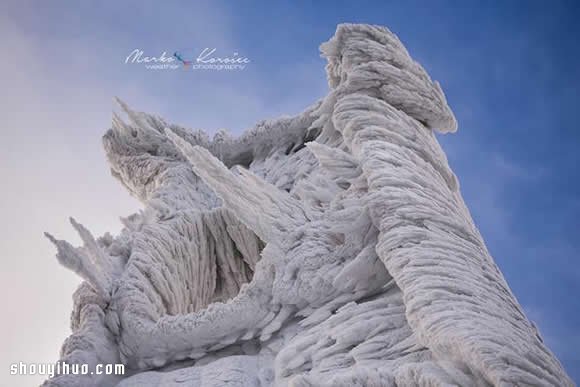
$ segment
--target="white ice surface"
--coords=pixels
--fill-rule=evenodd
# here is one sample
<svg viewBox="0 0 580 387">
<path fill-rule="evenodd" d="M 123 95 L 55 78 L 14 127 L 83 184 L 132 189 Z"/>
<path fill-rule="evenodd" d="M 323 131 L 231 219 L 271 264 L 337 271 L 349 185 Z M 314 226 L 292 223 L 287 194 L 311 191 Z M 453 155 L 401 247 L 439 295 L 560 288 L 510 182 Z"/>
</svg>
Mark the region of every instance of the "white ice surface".
<svg viewBox="0 0 580 387">
<path fill-rule="evenodd" d="M 519 305 L 486 248 L 461 197 L 458 183 L 432 131 L 454 132 L 458 126 L 441 89 L 409 55 L 396 36 L 383 27 L 343 24 L 321 49 L 326 60 L 330 94 L 296 117 L 264 122 L 236 139 L 223 132 L 211 140 L 202 131 L 192 132 L 147 114 L 133 111 L 120 101 L 129 122 L 117 116 L 103 140 L 113 175 L 144 203 L 144 210 L 125 219 L 125 228 L 120 235 L 94 238 L 86 228 L 72 220 L 85 245 L 77 248 L 51 237 L 58 249 L 58 260 L 86 280 L 76 293 L 71 336 L 63 346 L 61 359 L 69 363 L 125 363 L 130 371 L 123 378 L 61 375 L 46 382 L 46 386 L 481 386 L 569 386 L 573 384 Z"/>
</svg>

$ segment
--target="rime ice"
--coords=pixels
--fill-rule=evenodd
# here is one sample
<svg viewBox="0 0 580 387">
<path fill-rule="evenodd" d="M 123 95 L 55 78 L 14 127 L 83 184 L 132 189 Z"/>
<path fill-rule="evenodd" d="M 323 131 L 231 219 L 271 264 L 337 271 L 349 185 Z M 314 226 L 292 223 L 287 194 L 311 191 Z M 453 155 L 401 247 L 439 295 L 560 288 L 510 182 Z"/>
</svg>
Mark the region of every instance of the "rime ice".
<svg viewBox="0 0 580 387">
<path fill-rule="evenodd" d="M 458 183 L 432 131 L 454 132 L 458 126 L 440 87 L 408 53 L 396 36 L 383 27 L 341 24 L 332 39 L 321 46 L 331 92 L 297 117 L 262 122 L 237 139 L 222 131 L 211 140 L 203 131 L 189 131 L 148 114 L 135 112 L 120 101 L 128 119 L 116 116 L 103 140 L 113 175 L 144 204 L 143 212 L 126 217 L 121 235 L 96 238 L 82 225 L 72 220 L 85 245 L 76 248 L 53 237 L 61 263 L 86 279 L 75 294 L 71 336 L 62 347 L 62 360 L 71 363 L 125 363 L 131 371 L 125 378 L 98 376 L 58 376 L 46 382 L 47 386 L 487 386 L 569 386 L 573 384 L 521 308 L 487 250 L 460 195 Z"/>
</svg>

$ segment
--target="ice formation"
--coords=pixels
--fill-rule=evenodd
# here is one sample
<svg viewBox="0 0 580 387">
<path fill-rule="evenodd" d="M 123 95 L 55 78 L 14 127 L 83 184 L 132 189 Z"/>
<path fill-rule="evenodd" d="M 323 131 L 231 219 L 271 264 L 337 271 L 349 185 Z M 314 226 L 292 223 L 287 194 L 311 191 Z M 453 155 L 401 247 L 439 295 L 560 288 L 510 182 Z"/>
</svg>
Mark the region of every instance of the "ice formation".
<svg viewBox="0 0 580 387">
<path fill-rule="evenodd" d="M 103 140 L 113 175 L 144 204 L 144 210 L 123 220 L 125 227 L 119 236 L 104 235 L 96 240 L 85 227 L 71 219 L 85 245 L 76 248 L 49 235 L 58 249 L 57 259 L 85 280 L 74 295 L 72 333 L 61 349 L 61 360 L 70 363 L 126 363 L 128 372 L 124 377 L 59 375 L 45 382 L 46 386 L 508 386 L 569 386 L 574 385 L 526 316 L 489 253 L 461 197 L 458 183 L 433 132 L 455 132 L 457 124 L 441 89 L 411 57 L 396 36 L 381 26 L 339 24 L 335 36 L 320 47 L 325 58 L 330 94 L 295 117 L 263 122 L 236 139 L 221 131 L 211 141 L 203 131 L 189 131 L 156 117 L 133 111 L 119 101 L 128 119 L 117 116 Z"/>
</svg>

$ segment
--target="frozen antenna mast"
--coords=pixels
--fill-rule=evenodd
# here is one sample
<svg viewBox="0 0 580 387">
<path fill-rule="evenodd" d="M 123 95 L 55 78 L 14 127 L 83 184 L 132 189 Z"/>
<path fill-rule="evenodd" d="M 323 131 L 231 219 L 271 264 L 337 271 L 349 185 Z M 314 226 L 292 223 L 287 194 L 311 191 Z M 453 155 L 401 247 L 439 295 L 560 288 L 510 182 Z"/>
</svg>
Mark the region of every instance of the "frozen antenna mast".
<svg viewBox="0 0 580 387">
<path fill-rule="evenodd" d="M 211 141 L 203 131 L 191 132 L 153 116 L 131 110 L 119 101 L 129 119 L 116 118 L 103 140 L 113 175 L 144 204 L 144 211 L 124 219 L 125 227 L 119 236 L 94 238 L 86 228 L 72 220 L 85 245 L 77 248 L 49 236 L 57 246 L 59 261 L 86 279 L 75 294 L 71 336 L 62 347 L 62 360 L 68 363 L 124 363 L 129 371 L 122 377 L 95 375 L 59 375 L 47 381 L 45 386 L 405 386 L 570 386 L 574 385 L 524 313 L 492 259 L 460 195 L 458 183 L 433 132 L 454 132 L 458 126 L 441 89 L 409 55 L 396 36 L 380 26 L 340 24 L 333 38 L 321 46 L 331 92 L 297 117 L 263 122 L 236 139 L 221 133 Z"/>
</svg>

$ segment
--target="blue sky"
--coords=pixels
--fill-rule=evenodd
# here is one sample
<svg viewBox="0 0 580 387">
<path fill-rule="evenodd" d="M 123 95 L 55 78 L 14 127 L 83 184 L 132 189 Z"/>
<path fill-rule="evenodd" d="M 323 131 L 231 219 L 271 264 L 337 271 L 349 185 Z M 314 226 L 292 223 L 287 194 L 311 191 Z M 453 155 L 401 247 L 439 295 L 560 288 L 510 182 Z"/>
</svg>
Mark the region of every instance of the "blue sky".
<svg viewBox="0 0 580 387">
<path fill-rule="evenodd" d="M 70 302 L 56 305 L 47 298 L 67 300 L 77 281 L 50 257 L 55 253 L 40 233 L 46 230 L 75 241 L 65 218 L 73 214 L 98 233 L 121 228 L 116 218 L 136 210 L 138 206 L 108 174 L 99 139 L 110 124 L 111 96 L 119 96 L 134 108 L 162 115 L 167 120 L 212 132 L 225 127 L 237 134 L 261 119 L 296 113 L 327 93 L 323 61 L 319 56 L 318 45 L 332 36 L 338 22 L 359 22 L 385 25 L 399 36 L 413 57 L 441 84 L 460 124 L 458 133 L 439 137 L 460 180 L 462 193 L 492 253 L 517 297 L 573 378 L 580 382 L 580 242 L 579 123 L 580 91 L 579 6 L 571 1 L 538 2 L 528 1 L 480 2 L 425 1 L 329 2 L 221 2 L 87 2 L 78 5 L 62 1 L 40 2 L 4 1 L 0 15 L 1 82 L 0 102 L 5 109 L 0 140 L 9 146 L 0 157 L 2 180 L 19 188 L 4 194 L 2 211 L 13 219 L 33 219 L 32 224 L 19 220 L 2 230 L 5 237 L 1 246 L 4 255 L 27 257 L 6 263 L 5 283 L 24 295 L 21 301 L 6 301 L 12 312 L 32 317 L 41 312 L 48 322 L 31 337 L 24 323 L 12 323 L 5 330 L 12 338 L 13 356 L 28 354 L 43 342 L 42 357 L 56 357 L 59 343 L 65 335 Z M 175 50 L 197 51 L 205 47 L 215 47 L 226 56 L 235 50 L 252 61 L 244 71 L 151 71 L 122 62 L 133 49 L 140 48 L 152 56 Z M 47 289 L 29 269 L 36 263 L 59 280 Z M 63 325 L 55 340 L 53 330 Z"/>
</svg>

